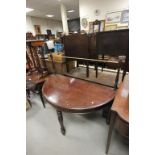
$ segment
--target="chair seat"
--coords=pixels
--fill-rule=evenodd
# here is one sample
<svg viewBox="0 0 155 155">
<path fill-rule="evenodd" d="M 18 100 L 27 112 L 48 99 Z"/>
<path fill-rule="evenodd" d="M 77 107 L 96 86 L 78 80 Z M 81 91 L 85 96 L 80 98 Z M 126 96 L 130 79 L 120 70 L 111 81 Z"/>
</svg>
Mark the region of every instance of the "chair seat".
<svg viewBox="0 0 155 155">
<path fill-rule="evenodd" d="M 47 77 L 48 76 L 42 76 L 42 74 L 34 73 L 35 74 L 31 74 L 27 76 L 26 77 L 27 81 L 26 79 L 26 85 L 27 97 L 30 101 L 30 92 L 34 92 L 33 93 L 39 94 L 39 95 L 45 109 L 45 105 L 44 100 L 42 96 L 42 92 L 41 89 L 42 91 L 42 86 L 44 82 Z"/>
</svg>

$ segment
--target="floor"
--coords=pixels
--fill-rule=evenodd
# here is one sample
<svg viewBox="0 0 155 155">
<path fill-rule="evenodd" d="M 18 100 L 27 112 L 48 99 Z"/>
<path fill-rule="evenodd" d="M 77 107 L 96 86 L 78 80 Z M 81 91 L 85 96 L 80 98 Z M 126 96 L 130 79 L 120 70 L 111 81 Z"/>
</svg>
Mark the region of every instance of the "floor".
<svg viewBox="0 0 155 155">
<path fill-rule="evenodd" d="M 87 79 L 86 74 L 86 67 L 80 67 L 73 69 L 69 72 L 69 75 L 71 75 L 75 77 L 77 77 L 91 81 L 97 82 L 102 84 L 110 86 L 114 86 L 115 82 L 116 74 L 117 74 L 117 70 L 113 70 L 105 69 L 102 71 L 100 67 L 98 70 L 98 76 L 96 79 L 96 72 L 94 68 L 93 67 L 94 66 L 89 66 L 92 67 L 92 68 L 89 69 L 89 76 Z M 117 83 L 120 83 L 122 78 L 122 71 L 120 71 L 119 78 L 119 82 Z M 128 72 L 127 75 L 128 77 Z"/>
<path fill-rule="evenodd" d="M 63 113 L 64 119 L 64 124 L 66 128 L 66 134 L 64 137 L 61 133 L 55 109 L 50 105 L 46 102 L 46 108 L 44 109 L 39 97 L 37 94 L 31 94 L 32 108 L 29 108 L 26 113 L 26 120 L 27 124 L 26 125 L 27 130 L 26 132 L 27 144 L 26 148 L 27 152 L 27 155 L 105 155 L 106 142 L 107 138 L 108 130 L 109 127 L 106 123 L 105 118 L 102 117 L 101 110 L 93 113 L 82 115 L 77 114 Z M 127 142 L 114 130 L 108 155 L 129 155 L 129 147 Z M 98 73 L 101 74 L 103 73 Z"/>
</svg>

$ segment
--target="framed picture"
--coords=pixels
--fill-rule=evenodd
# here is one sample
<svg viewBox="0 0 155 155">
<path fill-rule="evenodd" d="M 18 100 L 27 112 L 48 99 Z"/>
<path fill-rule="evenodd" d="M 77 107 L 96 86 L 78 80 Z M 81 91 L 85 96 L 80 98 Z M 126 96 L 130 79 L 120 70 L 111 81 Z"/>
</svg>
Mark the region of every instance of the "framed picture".
<svg viewBox="0 0 155 155">
<path fill-rule="evenodd" d="M 93 22 L 89 22 L 89 33 L 93 33 Z"/>
<path fill-rule="evenodd" d="M 100 23 L 100 32 L 104 31 L 105 27 L 105 20 L 101 20 Z"/>
<path fill-rule="evenodd" d="M 37 34 L 41 34 L 41 32 L 40 25 L 34 25 L 36 35 Z"/>
<path fill-rule="evenodd" d="M 123 10 L 122 13 L 121 19 L 121 23 L 128 23 L 129 21 L 129 10 Z"/>
<path fill-rule="evenodd" d="M 117 30 L 117 24 L 112 24 L 114 25 L 106 25 L 104 31 L 108 31 Z"/>
<path fill-rule="evenodd" d="M 81 24 L 84 29 L 87 28 L 88 23 L 87 18 L 82 18 L 81 20 Z"/>
<path fill-rule="evenodd" d="M 116 12 L 107 13 L 106 16 L 106 23 L 109 23 L 107 24 L 112 23 L 120 23 L 121 19 L 122 12 L 120 11 L 118 11 Z"/>
<path fill-rule="evenodd" d="M 128 29 L 128 26 L 117 26 L 117 30 L 126 29 Z"/>
<path fill-rule="evenodd" d="M 97 20 L 93 22 L 93 32 L 95 33 L 100 31 L 100 24 L 101 22 Z"/>
</svg>

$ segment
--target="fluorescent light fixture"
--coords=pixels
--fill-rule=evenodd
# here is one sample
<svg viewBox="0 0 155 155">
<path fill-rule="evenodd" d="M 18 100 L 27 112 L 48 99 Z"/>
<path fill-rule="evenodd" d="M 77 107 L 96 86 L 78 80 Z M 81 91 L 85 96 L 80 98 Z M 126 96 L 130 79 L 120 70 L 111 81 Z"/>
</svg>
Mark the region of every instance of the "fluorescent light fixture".
<svg viewBox="0 0 155 155">
<path fill-rule="evenodd" d="M 71 13 L 76 11 L 74 10 L 68 10 L 67 12 Z"/>
<path fill-rule="evenodd" d="M 26 13 L 33 11 L 35 9 L 30 8 L 26 8 Z"/>
<path fill-rule="evenodd" d="M 46 16 L 51 18 L 52 17 L 55 15 L 46 15 Z"/>
</svg>

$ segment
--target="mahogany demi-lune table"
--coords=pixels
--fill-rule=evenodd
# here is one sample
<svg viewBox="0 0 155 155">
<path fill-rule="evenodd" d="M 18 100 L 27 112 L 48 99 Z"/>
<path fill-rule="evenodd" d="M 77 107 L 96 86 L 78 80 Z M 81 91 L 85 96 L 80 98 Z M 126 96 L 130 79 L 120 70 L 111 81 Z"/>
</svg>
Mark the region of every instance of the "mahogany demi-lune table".
<svg viewBox="0 0 155 155">
<path fill-rule="evenodd" d="M 102 108 L 113 100 L 115 95 L 115 92 L 113 88 L 105 86 L 91 82 L 84 80 L 78 79 L 71 77 L 66 76 L 57 74 L 48 77 L 44 84 L 42 88 L 42 92 L 44 97 L 48 103 L 55 107 L 55 108 L 57 112 L 58 118 L 60 125 L 62 134 L 65 135 L 65 128 L 63 124 L 63 120 L 62 111 L 64 112 L 79 113 L 86 113 L 94 111 Z"/>
</svg>

